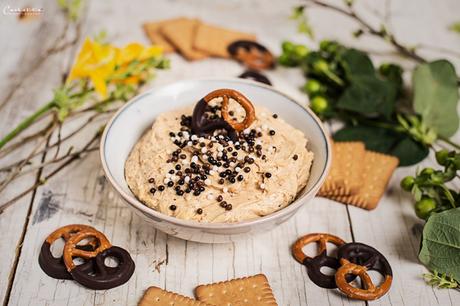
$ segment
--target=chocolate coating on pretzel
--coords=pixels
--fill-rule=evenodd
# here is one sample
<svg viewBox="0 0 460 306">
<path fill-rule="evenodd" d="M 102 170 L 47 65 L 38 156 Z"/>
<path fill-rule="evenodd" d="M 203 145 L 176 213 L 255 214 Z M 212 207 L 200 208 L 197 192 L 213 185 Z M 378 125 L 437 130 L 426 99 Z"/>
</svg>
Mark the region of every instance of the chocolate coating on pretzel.
<svg viewBox="0 0 460 306">
<path fill-rule="evenodd" d="M 109 241 L 104 234 L 98 231 L 90 230 L 86 229 L 77 233 L 69 238 L 66 243 L 64 247 L 63 255 L 63 259 L 68 272 L 69 271 L 72 275 L 72 271 L 76 266 L 74 262 L 73 263 L 73 258 L 77 257 L 85 259 L 91 259 L 97 256 L 98 254 L 111 247 L 111 245 Z M 83 250 L 77 247 L 77 244 L 83 240 L 89 238 L 93 238 L 98 243 L 92 251 Z"/>
<path fill-rule="evenodd" d="M 196 134 L 200 135 L 210 133 L 217 129 L 225 129 L 232 140 L 237 141 L 237 132 L 241 131 L 250 126 L 255 119 L 255 110 L 253 104 L 244 95 L 237 91 L 232 89 L 218 89 L 208 94 L 199 101 L 195 107 L 192 117 L 192 131 Z M 221 112 L 222 118 L 211 120 L 207 119 L 204 115 L 209 102 L 218 97 L 223 97 L 221 108 Z M 232 98 L 244 108 L 246 115 L 242 122 L 238 122 L 229 116 L 229 99 Z"/>
<path fill-rule="evenodd" d="M 228 51 L 232 57 L 245 65 L 249 68 L 254 69 L 269 69 L 274 67 L 274 57 L 268 49 L 262 45 L 254 41 L 244 40 L 238 40 L 230 44 L 227 48 Z"/>
<path fill-rule="evenodd" d="M 338 255 L 340 259 L 341 266 L 337 271 L 335 277 L 338 288 L 348 296 L 352 298 L 363 300 L 373 300 L 379 298 L 388 292 L 391 286 L 393 276 L 391 267 L 385 257 L 378 251 L 374 248 L 365 244 L 359 243 L 349 243 L 341 246 L 338 251 Z M 373 270 L 378 272 L 384 277 L 384 281 L 380 285 L 375 286 L 367 272 L 369 270 Z M 345 278 L 351 274 L 359 276 L 364 288 L 357 288 L 352 286 Z"/>
<path fill-rule="evenodd" d="M 92 261 L 92 269 L 88 270 L 81 266 L 77 266 L 70 271 L 70 273 L 75 281 L 88 288 L 96 290 L 101 290 L 110 289 L 121 285 L 127 282 L 133 274 L 135 269 L 135 264 L 130 255 L 126 250 L 116 246 L 112 246 L 98 253 Z M 108 257 L 114 257 L 117 261 L 117 267 L 110 267 L 105 264 L 105 259 Z"/>
<path fill-rule="evenodd" d="M 64 265 L 63 257 L 54 257 L 51 252 L 51 245 L 57 240 L 62 238 L 66 241 L 74 234 L 82 230 L 92 230 L 96 231 L 95 229 L 89 226 L 77 224 L 72 224 L 60 228 L 56 230 L 48 236 L 42 245 L 39 256 L 39 264 L 42 270 L 49 276 L 58 279 L 72 279 L 72 277 Z M 78 245 L 77 248 L 88 251 L 94 250 L 94 246 L 91 242 L 86 245 Z M 82 271 L 91 271 L 91 263 L 87 262 L 79 266 Z"/>
<path fill-rule="evenodd" d="M 209 106 L 207 102 L 202 98 L 195 106 L 192 116 L 192 130 L 194 134 L 201 136 L 207 135 L 212 133 L 213 131 L 221 129 L 226 130 L 228 135 L 233 141 L 237 141 L 238 136 L 236 132 L 223 118 L 213 119 L 207 119 L 204 115 L 207 110 Z"/>
<path fill-rule="evenodd" d="M 268 78 L 257 70 L 247 70 L 242 73 L 242 74 L 238 76 L 240 78 L 253 80 L 258 82 L 266 84 L 271 86 L 272 84 Z"/>
<path fill-rule="evenodd" d="M 313 233 L 304 236 L 297 240 L 295 244 L 292 247 L 292 252 L 297 261 L 301 263 L 307 267 L 307 273 L 310 279 L 317 285 L 323 288 L 328 288 L 330 289 L 337 288 L 334 275 L 327 275 L 321 272 L 321 268 L 325 266 L 336 270 L 340 267 L 340 263 L 338 259 L 327 255 L 327 243 L 329 242 L 339 246 L 345 243 L 341 238 L 333 235 L 322 233 Z M 314 242 L 318 244 L 318 252 L 316 256 L 312 257 L 306 255 L 302 250 L 303 247 Z M 346 278 L 348 281 L 352 281 L 356 277 L 352 275 Z"/>
</svg>

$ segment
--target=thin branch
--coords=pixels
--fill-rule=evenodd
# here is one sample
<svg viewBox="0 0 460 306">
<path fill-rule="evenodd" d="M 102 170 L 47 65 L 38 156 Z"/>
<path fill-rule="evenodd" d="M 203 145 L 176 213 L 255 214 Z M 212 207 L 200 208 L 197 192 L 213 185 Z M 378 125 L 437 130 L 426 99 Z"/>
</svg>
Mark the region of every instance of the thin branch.
<svg viewBox="0 0 460 306">
<path fill-rule="evenodd" d="M 5 180 L 0 183 L 0 192 L 2 192 L 11 181 L 12 181 L 20 174 L 22 167 L 30 161 L 38 150 L 53 132 L 55 126 L 53 123 L 53 125 L 49 130 L 45 136 L 31 152 L 15 169 Z"/>
<path fill-rule="evenodd" d="M 46 166 L 60 162 L 65 159 L 69 157 L 72 157 L 76 155 L 80 155 L 84 153 L 87 153 L 99 150 L 99 147 L 95 147 L 87 149 L 88 150 L 83 150 L 76 152 L 72 153 L 73 147 L 71 147 L 66 154 L 60 157 L 55 158 L 49 161 L 44 162 L 34 167 L 33 167 L 21 172 L 18 176 L 19 177 L 20 177 L 26 174 L 41 169 L 39 168 L 43 168 Z"/>
<path fill-rule="evenodd" d="M 65 168 L 70 165 L 75 161 L 81 158 L 81 155 L 92 146 L 92 144 L 100 138 L 101 134 L 100 132 L 97 132 L 91 140 L 78 152 L 76 152 L 81 154 L 74 154 L 65 161 L 49 174 L 45 176 L 45 178 L 37 182 L 31 186 L 20 193 L 12 199 L 1 205 L 0 206 L 0 215 L 9 207 L 17 201 L 40 186 L 46 183 L 50 179 Z"/>
<path fill-rule="evenodd" d="M 43 136 L 47 133 L 48 129 L 53 125 L 53 121 L 50 121 L 49 124 L 42 129 L 30 135 L 26 136 L 14 143 L 4 148 L 0 151 L 0 158 L 2 158 L 6 156 L 10 153 L 21 147 L 25 144 Z M 37 123 L 40 119 L 36 121 Z"/>
<path fill-rule="evenodd" d="M 110 112 L 102 113 L 96 113 L 87 119 L 84 123 L 79 126 L 69 134 L 62 138 L 61 139 L 61 143 L 62 143 L 68 140 L 83 130 L 89 124 L 94 121 L 97 117 L 108 114 L 112 112 L 112 109 Z M 34 156 L 40 155 L 50 150 L 59 145 L 59 141 L 57 141 L 52 144 L 51 144 L 42 150 L 35 153 Z M 20 160 L 18 161 L 13 163 L 2 168 L 0 168 L 0 172 L 5 172 L 9 171 L 23 161 L 24 160 Z"/>
<path fill-rule="evenodd" d="M 396 40 L 394 35 L 385 31 L 381 29 L 377 29 L 372 26 L 360 16 L 356 13 L 352 6 L 348 6 L 348 9 L 344 9 L 318 0 L 307 0 L 320 7 L 326 8 L 351 18 L 358 22 L 363 28 L 365 30 L 371 35 L 379 37 L 389 42 L 396 49 L 403 55 L 416 61 L 416 62 L 423 63 L 428 61 L 416 53 L 416 51 L 406 47 Z"/>
</svg>

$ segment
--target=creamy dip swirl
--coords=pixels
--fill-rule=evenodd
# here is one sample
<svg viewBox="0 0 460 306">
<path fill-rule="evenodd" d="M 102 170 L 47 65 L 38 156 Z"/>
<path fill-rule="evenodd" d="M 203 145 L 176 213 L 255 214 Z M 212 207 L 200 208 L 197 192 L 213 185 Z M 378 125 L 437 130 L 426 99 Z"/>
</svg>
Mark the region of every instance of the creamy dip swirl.
<svg viewBox="0 0 460 306">
<path fill-rule="evenodd" d="M 136 197 L 147 206 L 164 214 L 182 219 L 193 220 L 201 222 L 222 222 L 229 223 L 258 218 L 272 213 L 290 204 L 307 183 L 314 154 L 307 150 L 307 140 L 304 134 L 287 123 L 281 118 L 264 108 L 256 106 L 256 120 L 242 133 L 256 135 L 252 149 L 243 140 L 239 143 L 224 141 L 218 137 L 198 137 L 189 131 L 178 135 L 184 115 L 191 115 L 193 109 L 191 107 L 161 114 L 134 147 L 125 164 L 125 176 L 129 187 Z M 186 186 L 198 175 L 184 172 L 188 169 L 190 173 L 192 163 L 199 165 L 207 164 L 208 170 L 201 182 L 203 191 L 196 193 Z M 175 142 L 187 143 L 172 161 L 172 153 L 179 148 Z M 215 162 L 220 159 L 222 165 L 209 165 L 208 161 L 209 155 L 213 156 Z M 229 157 L 233 157 L 234 162 L 225 162 L 221 160 L 222 152 Z M 220 173 L 229 169 L 232 174 L 223 178 Z M 235 118 L 241 117 L 239 111 L 235 109 Z M 217 141 L 224 142 L 227 146 L 222 145 Z"/>
</svg>

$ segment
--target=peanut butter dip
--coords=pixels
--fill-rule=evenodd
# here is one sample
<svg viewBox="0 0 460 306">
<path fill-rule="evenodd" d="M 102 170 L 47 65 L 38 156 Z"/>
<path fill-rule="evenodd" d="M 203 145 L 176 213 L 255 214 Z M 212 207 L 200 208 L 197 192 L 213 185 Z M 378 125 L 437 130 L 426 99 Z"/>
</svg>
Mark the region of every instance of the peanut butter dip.
<svg viewBox="0 0 460 306">
<path fill-rule="evenodd" d="M 238 141 L 233 141 L 223 133 L 216 131 L 210 135 L 200 137 L 191 132 L 190 124 L 193 107 L 186 108 L 161 114 L 155 121 L 151 129 L 146 132 L 134 147 L 125 164 L 125 176 L 129 187 L 136 197 L 147 206 L 164 214 L 178 218 L 203 222 L 222 222 L 229 223 L 258 218 L 272 213 L 290 204 L 307 183 L 314 154 L 306 149 L 308 141 L 303 133 L 287 123 L 281 118 L 264 108 L 255 106 L 256 119 L 251 126 L 238 134 Z M 230 113 L 236 119 L 244 117 L 244 111 L 234 107 Z M 211 116 L 219 116 L 219 110 L 214 102 Z"/>
</svg>

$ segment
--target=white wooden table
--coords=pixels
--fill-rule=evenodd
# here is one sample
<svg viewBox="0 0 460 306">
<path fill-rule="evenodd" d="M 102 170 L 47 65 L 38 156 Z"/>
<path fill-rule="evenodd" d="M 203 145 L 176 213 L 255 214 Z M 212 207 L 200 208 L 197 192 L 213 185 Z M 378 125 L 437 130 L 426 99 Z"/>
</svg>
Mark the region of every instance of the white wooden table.
<svg viewBox="0 0 460 306">
<path fill-rule="evenodd" d="M 427 271 L 417 260 L 422 222 L 415 216 L 409 196 L 398 188 L 400 178 L 415 172 L 415 167 L 398 169 L 392 179 L 387 193 L 377 209 L 370 212 L 317 197 L 305 206 L 294 218 L 270 232 L 236 241 L 230 244 L 200 244 L 169 237 L 151 227 L 126 206 L 105 180 L 97 153 L 92 153 L 89 157 L 75 164 L 0 215 L 0 297 L 4 305 L 136 305 L 146 288 L 154 285 L 192 297 L 195 285 L 230 279 L 262 272 L 268 276 L 279 305 L 331 305 L 366 304 L 344 298 L 339 292 L 317 288 L 308 278 L 305 267 L 297 264 L 290 254 L 290 245 L 301 235 L 312 232 L 330 232 L 350 241 L 360 241 L 374 246 L 387 256 L 394 270 L 394 281 L 390 293 L 370 305 L 460 305 L 459 291 L 434 289 L 424 283 L 421 274 Z M 65 20 L 54 2 L 42 0 L 33 2 L 33 7 L 44 7 L 43 16 L 22 23 L 14 16 L 0 15 L 0 40 L 2 55 L 0 70 L 0 134 L 3 135 L 28 114 L 52 96 L 52 90 L 60 83 L 84 37 L 106 29 L 110 40 L 118 45 L 133 41 L 148 42 L 139 26 L 145 21 L 186 15 L 199 17 L 208 22 L 256 33 L 261 41 L 278 54 L 281 40 L 291 39 L 315 46 L 313 42 L 296 33 L 294 22 L 288 20 L 293 5 L 300 1 L 173 0 L 139 1 L 90 1 L 81 19 L 81 33 L 76 42 L 61 51 L 50 52 L 50 47 L 61 34 L 71 40 L 75 32 L 63 33 Z M 71 223 L 91 224 L 105 233 L 113 243 L 129 250 L 137 264 L 135 274 L 126 285 L 107 291 L 90 291 L 70 281 L 59 281 L 48 277 L 40 269 L 37 260 L 42 241 L 53 229 Z M 391 14 L 390 24 L 399 39 L 409 44 L 421 43 L 459 51 L 460 36 L 447 31 L 447 25 L 458 20 L 460 5 L 458 0 L 433 1 L 429 0 L 377 1 L 358 0 L 358 10 L 373 23 L 378 23 L 386 4 Z M 353 40 L 351 33 L 357 26 L 349 19 L 321 9 L 313 9 L 310 17 L 318 38 L 339 38 L 344 43 L 380 52 L 373 58 L 379 62 L 388 58 L 389 47 L 374 39 Z M 191 63 L 173 54 L 171 70 L 160 72 L 151 86 L 157 87 L 177 80 L 201 76 L 235 76 L 242 72 L 241 66 L 231 61 L 212 59 Z M 280 68 L 268 73 L 276 87 L 306 103 L 306 98 L 297 88 L 305 82 L 299 71 Z M 0 194 L 1 204 L 45 174 L 33 172 Z M 30 1 L 5 1 L 0 2 L 1 7 L 9 5 L 13 8 L 31 6 Z M 427 50 L 423 55 L 435 59 L 444 55 Z M 447 56 L 460 70 L 459 58 Z M 412 64 L 396 58 L 409 69 Z M 429 157 L 423 165 L 433 163 Z"/>
</svg>

